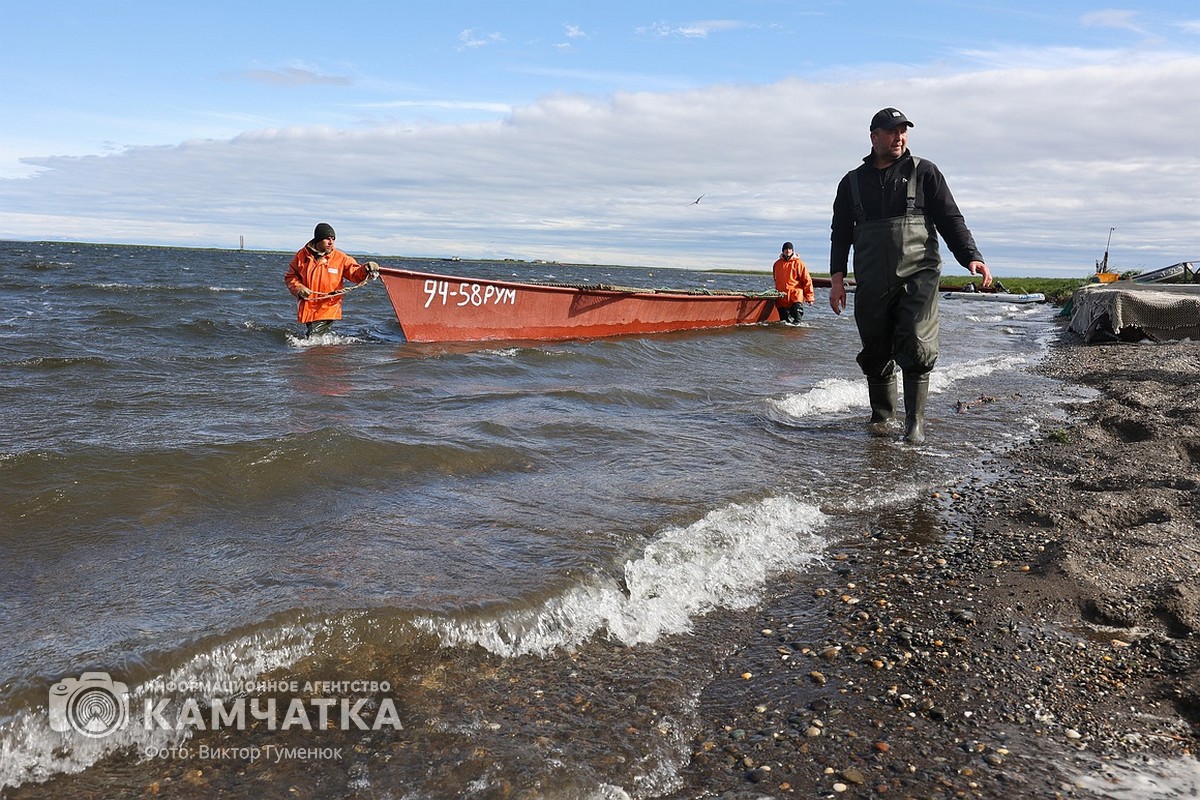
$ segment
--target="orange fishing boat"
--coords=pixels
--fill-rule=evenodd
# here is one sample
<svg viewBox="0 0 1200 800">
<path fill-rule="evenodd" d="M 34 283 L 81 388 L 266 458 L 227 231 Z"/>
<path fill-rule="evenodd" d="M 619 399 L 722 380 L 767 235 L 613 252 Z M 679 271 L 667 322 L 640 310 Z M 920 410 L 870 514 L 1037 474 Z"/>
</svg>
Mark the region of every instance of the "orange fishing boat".
<svg viewBox="0 0 1200 800">
<path fill-rule="evenodd" d="M 650 289 L 604 285 L 576 285 L 545 283 L 525 283 L 426 273 L 380 266 L 379 273 L 405 337 L 412 342 L 447 342 L 493 340 L 561 340 L 725 327 L 779 321 L 776 303 L 779 292 L 752 292 Z"/>
</svg>

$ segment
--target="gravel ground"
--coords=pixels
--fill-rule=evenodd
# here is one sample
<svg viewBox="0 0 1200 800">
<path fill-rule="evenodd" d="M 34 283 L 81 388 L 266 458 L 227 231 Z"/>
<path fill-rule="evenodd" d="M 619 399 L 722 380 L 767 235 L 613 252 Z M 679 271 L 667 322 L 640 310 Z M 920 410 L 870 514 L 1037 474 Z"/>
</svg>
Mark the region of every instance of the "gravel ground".
<svg viewBox="0 0 1200 800">
<path fill-rule="evenodd" d="M 1070 422 L 1043 430 L 1042 438 L 985 466 L 987 475 L 941 490 L 886 519 L 879 518 L 834 554 L 829 570 L 809 576 L 771 601 L 699 703 L 702 723 L 677 797 L 760 797 L 1180 798 L 1200 796 L 1200 581 L 1200 343 L 1083 345 L 1066 331 L 1041 367 L 1047 374 L 1097 390 L 1098 399 L 1079 405 Z"/>
</svg>

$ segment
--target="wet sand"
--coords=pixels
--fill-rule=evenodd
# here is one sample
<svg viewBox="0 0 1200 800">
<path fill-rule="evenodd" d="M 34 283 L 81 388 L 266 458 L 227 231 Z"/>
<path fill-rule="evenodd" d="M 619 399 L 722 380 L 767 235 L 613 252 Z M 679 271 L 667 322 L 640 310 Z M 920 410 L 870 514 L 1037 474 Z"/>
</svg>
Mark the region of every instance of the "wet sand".
<svg viewBox="0 0 1200 800">
<path fill-rule="evenodd" d="M 700 700 L 700 725 L 677 797 L 796 797 L 1155 798 L 1200 796 L 1200 561 L 1200 343 L 1086 345 L 1065 330 L 1040 369 L 1056 378 L 1096 390 L 1097 398 L 1073 408 L 1071 420 L 1043 428 L 1039 439 L 986 465 L 986 472 L 872 521 L 833 555 L 828 569 L 808 576 L 770 601 Z"/>
</svg>

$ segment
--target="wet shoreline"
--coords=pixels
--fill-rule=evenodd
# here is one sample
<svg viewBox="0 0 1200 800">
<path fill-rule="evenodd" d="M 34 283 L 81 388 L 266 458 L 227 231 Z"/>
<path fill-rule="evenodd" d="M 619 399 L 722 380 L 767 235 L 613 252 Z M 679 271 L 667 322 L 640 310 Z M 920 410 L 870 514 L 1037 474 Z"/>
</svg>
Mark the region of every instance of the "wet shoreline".
<svg viewBox="0 0 1200 800">
<path fill-rule="evenodd" d="M 1078 406 L 1073 421 L 1045 429 L 1039 439 L 982 466 L 993 475 L 966 480 L 869 519 L 832 554 L 828 571 L 806 574 L 762 610 L 700 702 L 702 723 L 676 797 L 725 796 L 1048 797 L 1191 797 L 1200 787 L 1196 749 L 1200 741 L 1200 599 L 1195 588 L 1200 562 L 1197 462 L 1200 458 L 1200 403 L 1194 389 L 1200 370 L 1200 345 L 1083 345 L 1065 331 L 1040 368 L 1045 374 L 1099 390 L 1099 400 Z"/>
</svg>

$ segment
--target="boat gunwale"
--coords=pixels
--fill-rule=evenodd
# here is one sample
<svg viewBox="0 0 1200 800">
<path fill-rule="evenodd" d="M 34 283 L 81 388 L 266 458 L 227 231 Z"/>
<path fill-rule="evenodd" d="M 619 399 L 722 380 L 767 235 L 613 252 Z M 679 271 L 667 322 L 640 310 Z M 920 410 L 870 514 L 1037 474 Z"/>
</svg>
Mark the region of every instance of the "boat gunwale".
<svg viewBox="0 0 1200 800">
<path fill-rule="evenodd" d="M 677 297 L 692 300 L 707 298 L 722 299 L 743 299 L 762 300 L 783 297 L 782 293 L 772 290 L 759 292 L 716 289 L 686 289 L 620 286 L 600 283 L 594 284 L 581 284 L 560 282 L 522 281 L 454 275 L 380 266 L 379 274 L 402 278 L 431 279 L 489 284 L 505 287 L 560 292 L 573 292 L 622 296 L 651 294 L 660 297 Z"/>
</svg>

